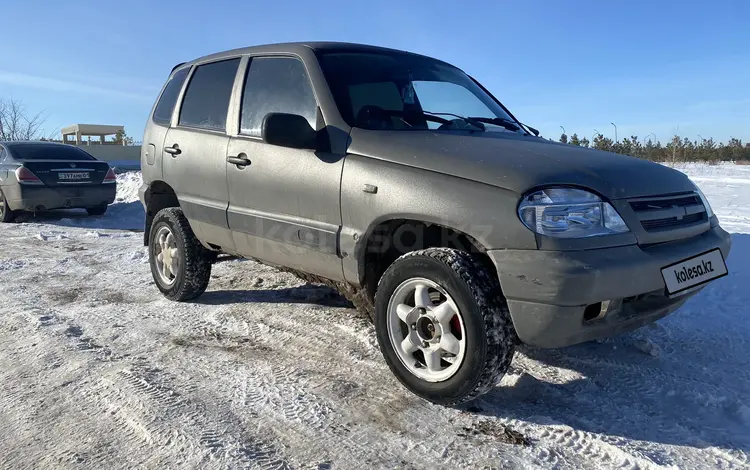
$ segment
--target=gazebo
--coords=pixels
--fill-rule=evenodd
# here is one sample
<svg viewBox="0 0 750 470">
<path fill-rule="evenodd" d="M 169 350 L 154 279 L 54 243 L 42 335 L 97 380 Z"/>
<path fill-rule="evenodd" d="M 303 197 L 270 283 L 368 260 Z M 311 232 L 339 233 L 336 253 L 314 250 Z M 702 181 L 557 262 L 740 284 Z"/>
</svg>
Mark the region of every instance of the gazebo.
<svg viewBox="0 0 750 470">
<path fill-rule="evenodd" d="M 109 135 L 115 135 L 119 132 L 124 134 L 124 126 L 116 125 L 80 124 L 75 124 L 70 126 L 64 127 L 61 131 L 63 144 L 64 143 L 80 145 L 89 143 L 88 139 L 85 143 L 82 138 L 84 136 L 88 137 L 93 136 L 99 137 L 99 144 L 105 144 L 105 137 Z M 74 136 L 74 139 L 69 139 L 69 136 Z"/>
</svg>

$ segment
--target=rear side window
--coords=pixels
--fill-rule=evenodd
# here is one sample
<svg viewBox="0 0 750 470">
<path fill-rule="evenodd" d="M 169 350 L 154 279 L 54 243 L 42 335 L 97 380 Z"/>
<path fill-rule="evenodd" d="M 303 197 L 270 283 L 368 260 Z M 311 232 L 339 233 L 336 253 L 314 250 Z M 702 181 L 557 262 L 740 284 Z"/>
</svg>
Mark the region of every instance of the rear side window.
<svg viewBox="0 0 750 470">
<path fill-rule="evenodd" d="M 25 143 L 11 146 L 10 149 L 15 159 L 20 161 L 43 160 L 72 160 L 76 161 L 87 160 L 96 160 L 95 158 L 83 150 L 72 145 L 36 144 L 29 144 Z"/>
<path fill-rule="evenodd" d="M 153 115 L 153 121 L 162 125 L 170 126 L 171 117 L 180 91 L 187 76 L 189 71 L 189 66 L 175 72 L 167 84 L 158 102 Z"/>
<path fill-rule="evenodd" d="M 0 163 L 2 163 L 6 160 L 7 154 L 5 150 L 1 145 L 0 148 Z"/>
<path fill-rule="evenodd" d="M 277 112 L 295 114 L 305 117 L 314 129 L 316 125 L 317 106 L 312 87 L 304 66 L 300 60 L 293 58 L 256 58 L 252 59 L 247 74 L 244 89 L 241 116 L 241 133 L 253 136 L 260 136 L 263 119 L 268 113 Z"/>
<path fill-rule="evenodd" d="M 197 67 L 188 85 L 180 112 L 179 125 L 185 126 L 224 131 L 226 127 L 227 114 L 233 86 L 240 59 L 238 58 L 208 64 Z"/>
</svg>

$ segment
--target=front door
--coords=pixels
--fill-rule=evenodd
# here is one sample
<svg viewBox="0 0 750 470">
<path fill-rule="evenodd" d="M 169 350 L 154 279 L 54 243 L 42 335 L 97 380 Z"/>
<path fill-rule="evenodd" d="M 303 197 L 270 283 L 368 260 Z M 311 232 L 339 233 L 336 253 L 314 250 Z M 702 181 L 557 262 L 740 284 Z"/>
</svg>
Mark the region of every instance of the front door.
<svg viewBox="0 0 750 470">
<path fill-rule="evenodd" d="M 338 248 L 338 237 L 341 224 L 340 199 L 340 182 L 343 166 L 343 156 L 335 156 L 329 153 L 279 147 L 265 144 L 260 137 L 262 121 L 266 114 L 273 112 L 291 113 L 305 116 L 314 128 L 319 128 L 317 106 L 313 90 L 303 64 L 299 59 L 287 57 L 252 58 L 247 70 L 241 110 L 239 135 L 230 140 L 227 156 L 244 159 L 246 164 L 226 163 L 230 203 L 227 218 L 238 251 L 246 256 L 289 267 L 335 280 L 343 280 L 342 264 Z"/>
<path fill-rule="evenodd" d="M 229 199 L 226 170 L 226 158 L 229 141 L 226 131 L 228 109 L 240 59 L 234 58 L 197 66 L 189 80 L 179 111 L 177 126 L 169 129 L 163 144 L 163 169 L 165 180 L 174 189 L 184 213 L 199 239 L 229 252 L 234 252 L 234 242 L 227 223 L 226 214 Z"/>
</svg>

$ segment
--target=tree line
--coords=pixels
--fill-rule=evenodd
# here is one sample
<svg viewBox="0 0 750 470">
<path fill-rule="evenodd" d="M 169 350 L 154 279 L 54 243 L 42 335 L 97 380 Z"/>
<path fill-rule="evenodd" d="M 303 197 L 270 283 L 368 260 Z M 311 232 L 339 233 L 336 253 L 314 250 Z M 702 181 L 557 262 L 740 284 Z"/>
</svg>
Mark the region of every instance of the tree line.
<svg viewBox="0 0 750 470">
<path fill-rule="evenodd" d="M 665 146 L 659 141 L 640 139 L 635 135 L 618 142 L 599 133 L 594 136 L 592 142 L 585 137 L 580 139 L 576 133 L 569 137 L 564 133 L 559 137 L 559 142 L 579 146 L 586 147 L 618 153 L 658 162 L 692 162 L 699 161 L 711 163 L 716 163 L 722 161 L 732 161 L 744 163 L 750 163 L 750 143 L 743 143 L 740 139 L 732 138 L 727 142 L 716 142 L 713 138 L 692 140 L 675 135 Z"/>
</svg>

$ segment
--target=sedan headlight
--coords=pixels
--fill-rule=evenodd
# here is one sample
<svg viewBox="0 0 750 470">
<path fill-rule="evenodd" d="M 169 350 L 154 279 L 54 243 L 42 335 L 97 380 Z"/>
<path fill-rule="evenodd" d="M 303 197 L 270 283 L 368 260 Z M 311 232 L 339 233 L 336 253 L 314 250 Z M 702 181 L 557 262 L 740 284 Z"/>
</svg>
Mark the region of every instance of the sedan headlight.
<svg viewBox="0 0 750 470">
<path fill-rule="evenodd" d="M 562 238 L 579 238 L 624 233 L 629 231 L 628 227 L 614 208 L 595 194 L 580 189 L 564 188 L 547 188 L 529 194 L 524 197 L 519 205 L 518 212 L 520 219 L 528 228 L 537 233 L 548 236 Z"/>
<path fill-rule="evenodd" d="M 714 217 L 714 213 L 711 206 L 708 201 L 706 197 L 697 185 L 697 184 L 693 183 L 694 186 L 696 191 L 699 196 L 706 211 L 708 218 Z"/>
</svg>

